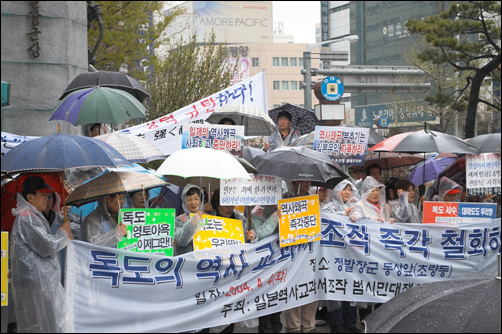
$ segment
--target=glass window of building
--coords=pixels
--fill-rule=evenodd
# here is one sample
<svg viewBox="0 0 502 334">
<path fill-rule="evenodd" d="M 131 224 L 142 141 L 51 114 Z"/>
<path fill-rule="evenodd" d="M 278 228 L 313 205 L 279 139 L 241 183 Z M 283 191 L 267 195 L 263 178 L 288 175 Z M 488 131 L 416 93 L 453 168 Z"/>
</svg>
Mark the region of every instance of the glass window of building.
<svg viewBox="0 0 502 334">
<path fill-rule="evenodd" d="M 280 90 L 280 82 L 278 81 L 273 81 L 273 90 Z"/>
<path fill-rule="evenodd" d="M 259 67 L 259 58 L 252 58 L 252 67 Z"/>
<path fill-rule="evenodd" d="M 273 57 L 273 66 L 279 66 L 279 57 Z"/>
<path fill-rule="evenodd" d="M 295 58 L 291 57 L 290 60 L 290 66 L 297 66 L 297 58 Z"/>
<path fill-rule="evenodd" d="M 288 58 L 286 57 L 282 57 L 281 60 L 281 66 L 288 66 Z"/>
<path fill-rule="evenodd" d="M 282 90 L 289 90 L 289 82 L 287 81 L 282 81 Z"/>
<path fill-rule="evenodd" d="M 291 90 L 298 90 L 297 81 L 291 81 Z"/>
<path fill-rule="evenodd" d="M 303 58 L 298 58 L 299 63 L 298 61 L 298 63 L 300 67 L 303 67 Z"/>
</svg>

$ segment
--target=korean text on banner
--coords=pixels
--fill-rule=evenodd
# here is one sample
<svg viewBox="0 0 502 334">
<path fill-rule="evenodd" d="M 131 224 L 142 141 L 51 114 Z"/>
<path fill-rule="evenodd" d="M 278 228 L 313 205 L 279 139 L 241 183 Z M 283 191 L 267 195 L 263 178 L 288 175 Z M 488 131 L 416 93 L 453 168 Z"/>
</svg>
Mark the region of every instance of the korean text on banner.
<svg viewBox="0 0 502 334">
<path fill-rule="evenodd" d="M 276 205 L 281 198 L 282 200 L 282 179 L 274 176 L 254 175 L 252 179 L 236 179 L 220 180 L 220 205 L 227 206 L 236 206 L 243 205 L 247 206 L 264 205 Z"/>
<path fill-rule="evenodd" d="M 230 104 L 241 104 L 255 107 L 267 114 L 268 110 L 265 75 L 263 71 L 248 79 L 178 110 L 149 122 L 122 130 L 121 132 L 143 137 L 158 147 L 164 154 L 169 155 L 179 150 L 182 143 L 183 126 L 190 123 L 201 122 L 208 118 L 215 109 L 222 106 Z"/>
<path fill-rule="evenodd" d="M 137 253 L 75 241 L 68 246 L 66 292 L 76 332 L 183 332 L 224 325 L 283 311 L 318 300 L 335 300 L 382 303 L 416 285 L 456 279 L 473 272 L 497 274 L 497 257 L 500 252 L 500 219 L 472 223 L 454 224 L 393 224 L 364 220 L 353 223 L 345 216 L 321 213 L 321 241 L 281 248 L 277 234 L 259 241 L 213 250 L 196 251 L 173 257 L 165 256 L 161 253 Z M 117 312 L 117 305 L 126 305 Z"/>
<path fill-rule="evenodd" d="M 454 202 L 429 202 L 424 202 L 423 223 L 460 223 L 481 221 L 495 219 L 496 215 L 496 211 L 497 203 L 473 203 L 469 202 L 465 203 L 461 202 L 460 203 Z"/>
<path fill-rule="evenodd" d="M 200 124 L 188 124 L 183 127 L 182 144 L 182 149 L 197 147 L 211 148 L 217 150 L 228 150 L 234 155 L 242 157 L 242 141 L 244 138 L 245 127 L 243 126 L 215 125 L 207 124 L 202 125 Z"/>
<path fill-rule="evenodd" d="M 314 150 L 329 154 L 334 161 L 342 165 L 364 165 L 365 159 L 365 154 L 367 147 L 369 135 L 369 128 L 360 128 L 316 126 L 315 128 L 314 145 Z"/>
<path fill-rule="evenodd" d="M 237 245 L 245 242 L 244 236 L 246 231 L 243 231 L 242 223 L 240 220 L 208 215 L 201 215 L 205 223 L 203 227 L 193 236 L 194 250 L 213 249 L 221 247 Z"/>
<path fill-rule="evenodd" d="M 279 207 L 281 214 L 279 226 L 280 238 L 281 247 L 285 247 L 320 240 L 321 235 L 320 226 L 320 220 L 319 199 L 318 195 L 314 195 L 310 196 L 306 196 L 280 200 L 279 203 Z"/>
<path fill-rule="evenodd" d="M 121 209 L 119 217 L 119 224 L 125 225 L 127 229 L 127 237 L 118 243 L 117 248 L 140 252 L 161 252 L 169 256 L 173 255 L 173 239 L 175 223 L 175 209 Z"/>
<path fill-rule="evenodd" d="M 501 158 L 500 154 L 486 153 L 478 155 L 466 155 L 466 180 L 467 192 L 469 196 L 484 196 L 488 193 L 493 194 L 501 194 Z"/>
</svg>

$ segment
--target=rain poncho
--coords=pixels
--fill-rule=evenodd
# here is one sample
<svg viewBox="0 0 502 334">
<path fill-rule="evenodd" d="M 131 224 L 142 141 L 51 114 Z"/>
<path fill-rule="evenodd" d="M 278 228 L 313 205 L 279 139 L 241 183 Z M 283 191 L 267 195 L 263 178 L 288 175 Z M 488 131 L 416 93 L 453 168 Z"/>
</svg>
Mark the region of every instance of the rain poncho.
<svg viewBox="0 0 502 334">
<path fill-rule="evenodd" d="M 333 199 L 333 190 L 328 188 L 324 188 L 327 190 L 327 194 L 325 199 L 321 201 L 320 197 L 319 200 L 319 205 L 320 209 L 321 209 L 330 203 Z M 310 192 L 313 195 L 319 194 L 320 188 L 321 187 L 311 187 Z"/>
<path fill-rule="evenodd" d="M 72 331 L 71 319 L 66 305 L 64 289 L 60 281 L 60 268 L 57 253 L 71 242 L 66 231 L 59 229 L 55 235 L 51 234 L 49 224 L 43 215 L 18 192 L 17 197 L 17 208 L 11 210 L 16 217 L 12 229 L 10 251 L 10 255 L 12 278 L 12 286 L 17 322 L 17 333 L 36 332 L 54 333 L 68 331 Z"/>
<path fill-rule="evenodd" d="M 327 205 L 320 210 L 323 212 L 334 213 L 342 215 L 346 215 L 345 210 L 351 207 L 355 207 L 356 199 L 356 195 L 358 191 L 356 187 L 353 183 L 348 180 L 343 180 L 337 184 L 333 190 L 333 200 Z M 347 187 L 349 184 L 352 189 L 352 193 L 350 198 L 347 202 L 343 202 L 341 195 L 341 191 Z"/>
<path fill-rule="evenodd" d="M 420 211 L 413 203 L 409 203 L 408 198 L 409 194 L 407 191 L 403 191 L 399 196 L 399 199 L 396 200 L 392 200 L 385 204 L 387 208 L 385 209 L 391 212 L 390 213 L 391 217 L 396 219 L 398 223 L 414 223 L 418 224 L 422 223 L 422 215 Z"/>
<path fill-rule="evenodd" d="M 276 214 L 277 209 L 277 205 L 270 205 L 264 206 L 256 205 L 251 212 L 251 227 L 255 232 L 257 236 L 257 240 L 261 240 L 275 233 L 278 233 L 278 225 L 280 216 Z"/>
<path fill-rule="evenodd" d="M 380 219 L 386 222 L 390 220 L 390 210 L 385 210 L 385 204 L 386 200 L 385 193 L 385 186 L 369 175 L 361 184 L 360 190 L 361 194 L 361 199 L 355 203 L 355 208 L 349 215 L 350 219 L 354 221 L 361 219 L 365 219 L 376 220 Z M 376 188 L 380 188 L 380 199 L 376 205 L 372 203 L 367 200 L 371 192 Z"/>
<path fill-rule="evenodd" d="M 290 127 L 290 131 L 287 137 L 283 140 L 278 128 L 270 135 L 270 147 L 269 152 L 277 148 L 284 146 L 291 146 L 291 144 L 295 142 L 299 137 L 299 133 L 295 131 L 294 133 Z"/>
<path fill-rule="evenodd" d="M 176 244 L 176 256 L 194 251 L 193 241 L 193 237 L 203 225 L 198 216 L 194 214 L 191 218 L 191 213 L 188 208 L 187 201 L 187 192 L 192 188 L 197 188 L 200 192 L 200 196 L 199 211 L 203 211 L 204 203 L 204 196 L 203 192 L 199 187 L 192 184 L 187 184 L 183 190 L 181 198 L 184 213 L 177 217 L 175 221 L 175 228 L 174 237 Z"/>
<path fill-rule="evenodd" d="M 141 190 L 137 191 L 136 191 L 128 193 L 125 197 L 125 202 L 124 207 L 127 208 L 135 208 L 134 203 L 133 205 L 131 197 L 135 195 L 137 192 L 141 192 Z M 149 195 L 148 190 L 145 190 L 145 195 L 146 193 L 145 200 L 145 206 L 143 207 L 148 208 L 149 206 Z"/>
<path fill-rule="evenodd" d="M 82 232 L 81 236 L 83 240 L 95 244 L 105 246 L 113 247 L 124 238 L 124 235 L 121 228 L 117 224 L 117 222 L 108 211 L 107 207 L 106 198 L 108 196 L 104 196 L 98 199 L 98 204 L 95 210 L 88 215 L 84 220 L 81 228 Z"/>
<path fill-rule="evenodd" d="M 452 180 L 447 177 L 443 176 L 440 181 L 439 186 L 439 195 L 438 200 L 439 202 L 443 201 L 446 194 L 450 191 L 454 189 L 456 189 L 460 191 L 457 195 L 455 200 L 453 201 L 458 202 L 459 202 L 461 198 L 463 187 L 458 184 Z"/>
</svg>

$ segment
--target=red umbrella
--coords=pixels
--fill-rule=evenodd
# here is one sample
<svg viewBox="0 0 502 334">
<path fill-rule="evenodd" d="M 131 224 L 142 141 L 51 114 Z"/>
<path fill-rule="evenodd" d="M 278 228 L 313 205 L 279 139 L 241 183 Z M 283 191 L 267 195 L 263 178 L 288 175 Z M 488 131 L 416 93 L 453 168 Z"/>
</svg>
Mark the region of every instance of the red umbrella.
<svg viewBox="0 0 502 334">
<path fill-rule="evenodd" d="M 12 181 L 2 186 L 1 197 L 1 227 L 2 231 L 11 231 L 15 217 L 12 214 L 11 210 L 17 206 L 16 197 L 17 192 L 21 192 L 23 181 L 30 176 L 39 176 L 43 178 L 45 182 L 55 190 L 59 195 L 61 197 L 64 191 L 65 200 L 69 193 L 64 188 L 61 179 L 61 172 L 52 172 L 50 173 L 26 173 L 19 176 Z M 62 203 L 60 203 L 60 208 L 61 210 Z"/>
</svg>

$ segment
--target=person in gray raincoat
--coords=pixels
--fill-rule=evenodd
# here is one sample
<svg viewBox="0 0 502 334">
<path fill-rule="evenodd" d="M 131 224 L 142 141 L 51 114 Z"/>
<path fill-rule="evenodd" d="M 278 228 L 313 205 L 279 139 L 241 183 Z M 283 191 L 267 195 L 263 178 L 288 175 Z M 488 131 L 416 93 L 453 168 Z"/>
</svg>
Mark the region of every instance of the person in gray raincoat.
<svg viewBox="0 0 502 334">
<path fill-rule="evenodd" d="M 365 180 L 361 184 L 360 190 L 361 194 L 361 199 L 355 203 L 355 207 L 349 215 L 349 217 L 352 221 L 356 221 L 360 219 L 368 219 L 383 222 L 396 222 L 395 218 L 391 218 L 389 208 L 385 206 L 386 201 L 385 190 L 385 186 L 372 177 L 368 175 Z"/>
<path fill-rule="evenodd" d="M 415 197 L 415 185 L 407 179 L 403 179 L 398 181 L 395 187 L 395 193 L 398 197 L 398 199 L 389 201 L 385 204 L 391 212 L 391 217 L 395 218 L 397 223 L 411 223 L 422 224 L 422 215 L 419 209 L 413 204 Z"/>
<path fill-rule="evenodd" d="M 94 244 L 111 247 L 116 247 L 119 241 L 121 241 L 127 233 L 126 226 L 122 225 L 123 224 L 118 225 L 118 215 L 121 207 L 124 207 L 124 193 L 118 194 L 108 195 L 98 199 L 98 204 L 95 210 L 90 213 L 84 220 L 81 228 L 82 232 L 81 236 L 83 240 Z"/>
<path fill-rule="evenodd" d="M 277 129 L 271 134 L 269 139 L 270 143 L 265 143 L 263 149 L 266 151 L 272 151 L 277 148 L 284 146 L 289 146 L 293 143 L 298 139 L 300 135 L 297 131 L 291 130 L 292 116 L 288 111 L 284 110 L 278 113 L 277 121 L 278 119 Z"/>
<path fill-rule="evenodd" d="M 333 213 L 348 216 L 355 207 L 356 199 L 356 195 L 358 191 L 356 187 L 353 183 L 348 180 L 343 180 L 337 184 L 333 190 L 333 199 L 320 210 L 323 212 Z"/>
<path fill-rule="evenodd" d="M 438 202 L 460 202 L 462 194 L 463 187 L 458 184 L 454 181 L 445 176 L 440 179 L 439 186 L 439 190 Z"/>
<path fill-rule="evenodd" d="M 18 333 L 37 332 L 57 333 L 73 330 L 71 317 L 66 304 L 64 289 L 60 280 L 60 266 L 57 253 L 71 243 L 72 237 L 68 220 L 52 235 L 49 224 L 41 211 L 47 206 L 48 194 L 54 191 L 40 176 L 29 176 L 22 185 L 22 192 L 17 194 L 17 207 L 11 210 L 15 218 L 10 239 L 10 255 L 12 279 L 12 290 L 16 316 Z"/>
<path fill-rule="evenodd" d="M 200 229 L 203 225 L 202 214 L 204 203 L 203 192 L 198 186 L 191 184 L 187 184 L 183 190 L 181 197 L 184 213 L 175 218 L 175 228 L 174 237 L 176 248 L 176 255 L 180 255 L 194 251 L 193 241 L 193 237 Z M 191 213 L 194 216 L 190 217 Z"/>
</svg>

